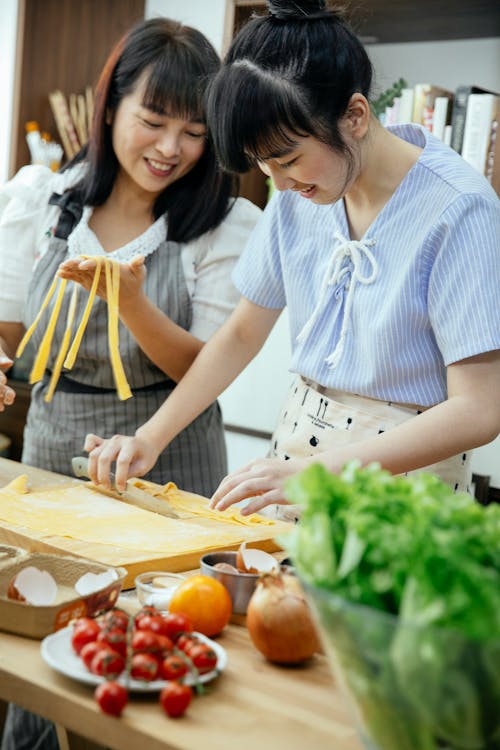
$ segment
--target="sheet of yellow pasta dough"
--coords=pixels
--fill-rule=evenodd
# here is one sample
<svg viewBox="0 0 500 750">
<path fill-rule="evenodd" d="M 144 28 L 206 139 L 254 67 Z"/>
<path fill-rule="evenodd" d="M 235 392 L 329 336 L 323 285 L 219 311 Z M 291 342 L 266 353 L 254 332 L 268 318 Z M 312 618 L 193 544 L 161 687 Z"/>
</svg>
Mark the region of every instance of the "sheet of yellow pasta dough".
<svg viewBox="0 0 500 750">
<path fill-rule="evenodd" d="M 235 539 L 234 531 L 202 527 L 194 521 L 187 522 L 180 519 L 172 519 L 154 514 L 100 494 L 88 488 L 83 484 L 68 487 L 26 492 L 22 482 L 16 479 L 0 491 L 0 520 L 12 525 L 32 530 L 44 536 L 54 536 L 151 553 L 180 554 L 185 551 L 207 550 L 233 544 Z"/>
<path fill-rule="evenodd" d="M 138 488 L 142 489 L 156 497 L 165 499 L 178 513 L 212 519 L 216 521 L 251 527 L 258 525 L 270 526 L 274 524 L 273 520 L 257 514 L 252 514 L 248 516 L 242 516 L 239 507 L 233 506 L 223 511 L 214 510 L 209 507 L 208 499 L 196 494 L 179 490 L 175 483 L 170 482 L 163 486 L 133 477 L 130 481 Z"/>
</svg>

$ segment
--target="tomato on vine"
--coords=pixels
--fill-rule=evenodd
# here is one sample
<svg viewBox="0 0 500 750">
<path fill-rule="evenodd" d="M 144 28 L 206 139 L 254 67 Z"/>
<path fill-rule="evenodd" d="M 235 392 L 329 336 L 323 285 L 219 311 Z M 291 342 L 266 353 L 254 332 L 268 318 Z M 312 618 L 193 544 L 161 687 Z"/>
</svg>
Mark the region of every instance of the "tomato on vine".
<svg viewBox="0 0 500 750">
<path fill-rule="evenodd" d="M 193 690 L 188 686 L 182 684 L 174 680 L 168 682 L 166 686 L 162 690 L 160 694 L 160 705 L 167 715 L 173 718 L 183 715 L 190 703 L 193 695 Z"/>
<path fill-rule="evenodd" d="M 99 684 L 94 692 L 94 696 L 101 710 L 105 713 L 114 716 L 120 716 L 128 701 L 128 694 L 126 688 L 117 682 L 109 680 Z"/>
</svg>

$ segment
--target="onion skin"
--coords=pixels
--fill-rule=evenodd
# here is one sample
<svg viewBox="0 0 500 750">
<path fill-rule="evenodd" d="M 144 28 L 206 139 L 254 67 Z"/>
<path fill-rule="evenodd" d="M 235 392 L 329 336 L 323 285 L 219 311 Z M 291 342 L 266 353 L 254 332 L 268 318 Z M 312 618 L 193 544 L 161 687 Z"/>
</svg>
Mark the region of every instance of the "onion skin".
<svg viewBox="0 0 500 750">
<path fill-rule="evenodd" d="M 269 573 L 261 577 L 248 605 L 246 623 L 253 644 L 269 661 L 281 664 L 300 664 L 312 657 L 321 647 L 319 637 L 298 579 L 294 576 L 286 573 Z"/>
</svg>

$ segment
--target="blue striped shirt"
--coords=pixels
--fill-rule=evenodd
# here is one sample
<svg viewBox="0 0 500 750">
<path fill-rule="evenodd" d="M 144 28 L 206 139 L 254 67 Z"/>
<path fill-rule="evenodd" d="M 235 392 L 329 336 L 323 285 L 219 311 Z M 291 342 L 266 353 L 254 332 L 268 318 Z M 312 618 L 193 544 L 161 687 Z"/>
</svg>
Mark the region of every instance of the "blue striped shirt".
<svg viewBox="0 0 500 750">
<path fill-rule="evenodd" d="M 291 370 L 324 386 L 378 399 L 429 406 L 446 399 L 446 365 L 500 347 L 500 201 L 484 177 L 470 167 L 460 156 L 418 125 L 392 126 L 392 132 L 423 148 L 420 157 L 358 243 L 349 242 L 349 231 L 343 201 L 318 206 L 290 191 L 275 193 L 253 233 L 232 276 L 242 295 L 260 306 L 278 309 L 288 305 L 292 351 Z"/>
</svg>

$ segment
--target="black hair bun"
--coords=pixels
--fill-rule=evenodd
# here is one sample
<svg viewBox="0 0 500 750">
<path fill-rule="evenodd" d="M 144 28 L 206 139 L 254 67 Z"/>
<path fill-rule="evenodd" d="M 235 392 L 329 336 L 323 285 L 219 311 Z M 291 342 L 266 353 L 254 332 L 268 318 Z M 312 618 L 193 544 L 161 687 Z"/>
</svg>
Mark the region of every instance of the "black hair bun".
<svg viewBox="0 0 500 750">
<path fill-rule="evenodd" d="M 268 8 L 271 15 L 280 20 L 304 20 L 308 17 L 324 13 L 326 9 L 326 0 L 267 0 Z"/>
</svg>

